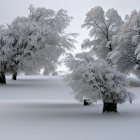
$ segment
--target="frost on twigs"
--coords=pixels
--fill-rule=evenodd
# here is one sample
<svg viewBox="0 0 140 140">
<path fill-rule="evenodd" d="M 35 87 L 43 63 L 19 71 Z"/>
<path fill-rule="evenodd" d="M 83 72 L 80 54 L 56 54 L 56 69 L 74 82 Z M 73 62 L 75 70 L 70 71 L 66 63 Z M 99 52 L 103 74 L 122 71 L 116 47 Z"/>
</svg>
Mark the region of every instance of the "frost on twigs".
<svg viewBox="0 0 140 140">
<path fill-rule="evenodd" d="M 113 52 L 115 51 L 113 51 L 109 53 L 108 52 L 107 59 L 110 59 L 114 65 L 115 64 L 116 64 L 121 56 L 121 53 L 118 51 Z"/>
<path fill-rule="evenodd" d="M 112 41 L 108 41 L 106 45 L 106 47 L 110 48 L 111 42 Z"/>
<path fill-rule="evenodd" d="M 69 54 L 64 62 L 65 64 L 69 69 L 69 73 L 66 74 L 63 79 L 72 89 L 73 90 L 72 94 L 76 100 L 80 101 L 81 103 L 84 99 L 88 99 L 93 102 L 96 102 L 100 100 L 104 102 L 105 103 L 119 103 L 121 104 L 127 101 L 133 102 L 131 101 L 134 99 L 134 95 L 126 89 L 128 86 L 129 82 L 124 74 L 123 74 L 116 70 L 116 66 L 111 66 L 101 59 L 97 59 L 95 60 L 93 56 L 88 53 L 83 52 L 85 53 L 80 53 L 75 55 Z"/>
</svg>

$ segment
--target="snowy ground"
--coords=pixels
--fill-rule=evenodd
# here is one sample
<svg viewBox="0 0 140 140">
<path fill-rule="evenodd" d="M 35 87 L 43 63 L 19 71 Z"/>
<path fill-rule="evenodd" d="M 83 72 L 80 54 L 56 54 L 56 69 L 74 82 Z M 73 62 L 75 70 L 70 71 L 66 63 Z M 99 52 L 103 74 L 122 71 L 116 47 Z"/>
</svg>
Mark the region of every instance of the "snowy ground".
<svg viewBox="0 0 140 140">
<path fill-rule="evenodd" d="M 140 87 L 136 87 L 128 88 L 136 94 L 137 98 L 132 104 L 126 103 L 122 105 L 118 105 L 119 114 L 102 114 L 102 103 L 97 103 L 90 106 L 84 106 L 80 103 L 74 100 L 70 93 L 71 89 L 61 82 L 60 78 L 56 76 L 52 77 L 44 76 L 19 76 L 17 81 L 12 81 L 10 76 L 7 79 L 7 85 L 0 85 L 0 140 L 140 140 L 140 94 L 139 96 Z"/>
</svg>

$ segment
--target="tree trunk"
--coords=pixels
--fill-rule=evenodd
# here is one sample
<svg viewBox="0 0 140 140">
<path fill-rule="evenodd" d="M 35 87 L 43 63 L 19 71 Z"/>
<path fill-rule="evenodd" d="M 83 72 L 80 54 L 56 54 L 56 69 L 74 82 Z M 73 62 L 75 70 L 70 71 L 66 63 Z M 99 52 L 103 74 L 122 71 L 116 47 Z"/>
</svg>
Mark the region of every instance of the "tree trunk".
<svg viewBox="0 0 140 140">
<path fill-rule="evenodd" d="M 4 72 L 1 72 L 0 75 L 0 84 L 6 84 L 6 80 Z"/>
<path fill-rule="evenodd" d="M 12 77 L 13 80 L 16 80 L 17 78 L 17 72 L 15 72 Z"/>
<path fill-rule="evenodd" d="M 107 113 L 112 112 L 117 112 L 117 103 L 112 102 L 114 103 L 108 103 L 104 102 L 103 107 L 103 112 L 109 112 Z"/>
<path fill-rule="evenodd" d="M 109 47 L 111 53 L 112 50 L 112 47 L 110 43 L 110 49 Z"/>
<path fill-rule="evenodd" d="M 84 99 L 84 106 L 87 105 L 93 104 L 87 99 Z"/>
<path fill-rule="evenodd" d="M 89 105 L 88 101 L 85 99 L 84 100 L 84 106 L 87 105 Z"/>
</svg>

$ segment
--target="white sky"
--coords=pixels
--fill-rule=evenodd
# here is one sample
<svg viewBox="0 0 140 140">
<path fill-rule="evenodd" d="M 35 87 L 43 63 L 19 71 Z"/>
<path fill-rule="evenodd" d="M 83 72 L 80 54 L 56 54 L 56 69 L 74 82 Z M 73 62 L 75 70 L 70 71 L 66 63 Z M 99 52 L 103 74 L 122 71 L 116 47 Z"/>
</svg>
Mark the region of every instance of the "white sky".
<svg viewBox="0 0 140 140">
<path fill-rule="evenodd" d="M 44 7 L 48 9 L 54 9 L 52 10 L 57 11 L 60 9 L 64 9 L 68 11 L 68 15 L 74 17 L 74 19 L 71 23 L 70 27 L 68 27 L 67 31 L 73 33 L 78 33 L 82 35 L 77 38 L 78 44 L 76 44 L 76 48 L 77 48 L 75 52 L 80 52 L 80 45 L 82 42 L 82 40 L 88 37 L 88 31 L 87 31 L 84 29 L 81 30 L 81 25 L 83 22 L 85 18 L 86 13 L 92 8 L 93 8 L 96 6 L 100 6 L 104 9 L 105 13 L 109 8 L 113 8 L 117 10 L 118 12 L 122 17 L 124 20 L 124 16 L 131 13 L 131 11 L 135 9 L 139 11 L 140 9 L 140 0 L 0 0 L 0 24 L 4 24 L 9 23 L 13 20 L 18 16 L 28 16 L 29 12 L 28 8 L 30 4 L 33 4 L 34 7 Z"/>
</svg>

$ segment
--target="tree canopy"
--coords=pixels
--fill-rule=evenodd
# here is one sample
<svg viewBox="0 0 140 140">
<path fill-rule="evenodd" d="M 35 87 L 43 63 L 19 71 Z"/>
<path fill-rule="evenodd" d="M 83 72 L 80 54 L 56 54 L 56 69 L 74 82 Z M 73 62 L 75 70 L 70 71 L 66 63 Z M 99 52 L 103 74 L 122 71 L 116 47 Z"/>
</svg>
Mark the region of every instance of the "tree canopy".
<svg viewBox="0 0 140 140">
<path fill-rule="evenodd" d="M 88 99 L 93 102 L 96 102 L 100 100 L 105 104 L 106 103 L 112 103 L 116 104 L 117 103 L 121 103 L 121 104 L 129 100 L 130 104 L 134 98 L 134 95 L 126 89 L 129 83 L 128 79 L 127 79 L 126 75 L 123 74 L 116 70 L 116 66 L 110 66 L 107 62 L 102 59 L 97 59 L 95 60 L 93 56 L 91 54 L 87 53 L 79 53 L 74 56 L 71 54 L 68 55 L 65 61 L 65 65 L 69 68 L 69 72 L 64 76 L 64 81 L 71 87 L 73 91 L 72 94 L 75 98 L 75 99 L 79 101 L 83 101 L 84 98 Z"/>
<path fill-rule="evenodd" d="M 70 23 L 73 18 L 73 17 L 67 15 L 67 11 L 62 9 L 61 9 L 57 12 L 54 11 L 49 9 L 43 8 L 35 8 L 31 5 L 29 9 L 30 13 L 28 17 L 18 17 L 14 20 L 13 20 L 11 24 L 7 24 L 7 27 L 1 26 L 0 31 L 0 61 L 1 63 L 0 72 L 9 73 L 19 72 L 23 72 L 27 74 L 35 74 L 41 71 L 40 70 L 40 69 L 45 68 L 49 72 L 53 72 L 56 68 L 59 63 L 58 60 L 61 55 L 66 53 L 67 50 L 71 50 L 75 48 L 74 43 L 76 42 L 75 37 L 79 34 L 75 33 L 68 33 L 64 30 L 70 25 Z"/>
</svg>

